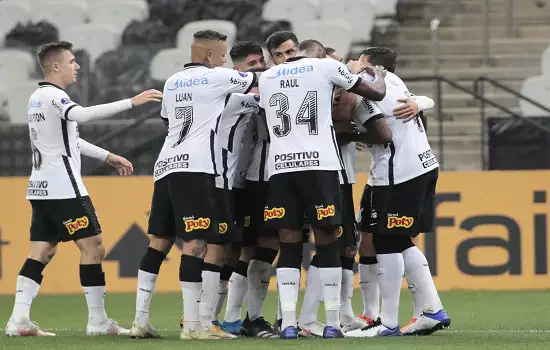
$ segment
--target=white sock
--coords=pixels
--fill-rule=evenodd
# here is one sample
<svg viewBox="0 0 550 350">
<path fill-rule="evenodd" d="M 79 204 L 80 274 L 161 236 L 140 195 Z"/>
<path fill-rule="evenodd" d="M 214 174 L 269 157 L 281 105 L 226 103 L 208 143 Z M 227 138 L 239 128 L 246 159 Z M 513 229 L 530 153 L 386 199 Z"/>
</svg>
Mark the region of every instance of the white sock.
<svg viewBox="0 0 550 350">
<path fill-rule="evenodd" d="M 319 268 L 315 266 L 310 265 L 307 272 L 306 279 L 306 287 L 300 315 L 300 324 L 308 324 L 317 321 L 317 316 L 320 303 L 323 293 L 323 289 L 321 284 L 320 273 Z"/>
<path fill-rule="evenodd" d="M 282 321 L 282 325 L 281 329 L 284 329 L 290 326 L 297 327 L 296 316 L 296 305 L 298 297 L 300 278 L 300 270 L 293 268 L 277 268 L 277 281 L 279 288 L 279 295 L 281 307 Z"/>
<path fill-rule="evenodd" d="M 364 307 L 363 315 L 374 320 L 375 320 L 379 317 L 380 305 L 380 293 L 378 285 L 378 264 L 373 264 L 367 265 L 363 264 L 359 264 L 359 268 L 360 286 L 362 294 Z"/>
<path fill-rule="evenodd" d="M 200 299 L 199 312 L 199 319 L 201 326 L 209 328 L 212 326 L 211 319 L 216 299 L 219 293 L 220 272 L 216 272 L 207 270 L 202 270 L 202 290 Z"/>
<path fill-rule="evenodd" d="M 421 309 L 423 309 L 430 313 L 435 313 L 439 311 L 443 308 L 430 272 L 428 263 L 423 253 L 415 246 L 410 248 L 402 252 L 405 268 L 407 272 L 407 276 L 411 279 L 413 284 L 416 288 L 416 294 L 420 294 L 418 302 L 421 303 Z"/>
<path fill-rule="evenodd" d="M 405 274 L 408 286 L 408 289 L 411 294 L 413 303 L 413 318 L 417 319 L 422 315 L 423 309 L 423 303 L 421 300 L 421 295 L 417 290 L 416 286 L 414 285 L 413 278 L 406 271 Z"/>
<path fill-rule="evenodd" d="M 15 302 L 12 314 L 12 317 L 17 324 L 21 324 L 30 319 L 30 310 L 33 299 L 37 296 L 40 286 L 41 285 L 29 278 L 19 275 L 17 278 L 16 287 Z"/>
<path fill-rule="evenodd" d="M 392 329 L 398 326 L 399 300 L 402 280 L 404 272 L 404 266 L 403 255 L 400 253 L 395 253 L 391 254 L 377 254 L 378 266 L 378 281 L 381 297 L 382 295 L 382 306 L 380 316 L 383 325 L 388 328 Z"/>
<path fill-rule="evenodd" d="M 108 320 L 104 305 L 104 299 L 106 291 L 106 286 L 92 286 L 90 287 L 83 287 L 88 307 L 89 314 L 88 315 L 88 326 L 99 326 L 109 321 Z"/>
<path fill-rule="evenodd" d="M 340 319 L 339 315 L 340 309 L 341 285 L 342 279 L 342 267 L 332 267 L 330 268 L 319 268 L 320 278 L 324 300 L 326 319 L 326 325 L 339 329 L 340 327 Z"/>
<path fill-rule="evenodd" d="M 156 285 L 158 274 L 155 274 L 141 270 L 138 270 L 138 281 L 136 301 L 136 313 L 135 320 L 141 325 L 147 325 L 149 322 L 149 312 L 151 299 Z"/>
<path fill-rule="evenodd" d="M 276 316 L 276 320 L 282 320 L 282 316 L 281 303 L 280 295 L 278 285 L 277 286 L 277 307 L 278 305 Z"/>
<path fill-rule="evenodd" d="M 353 279 L 354 275 L 352 270 L 342 269 L 341 297 L 340 316 L 342 323 L 352 323 L 355 318 L 353 311 L 352 304 L 353 291 L 354 283 Z"/>
<path fill-rule="evenodd" d="M 212 321 L 218 321 L 218 317 L 225 302 L 226 297 L 228 293 L 228 281 L 225 281 L 220 279 L 218 297 L 217 295 L 216 302 L 215 301 L 216 306 L 212 314 Z"/>
<path fill-rule="evenodd" d="M 267 294 L 272 268 L 271 264 L 263 261 L 251 260 L 248 269 L 248 301 L 247 306 L 249 319 L 253 321 L 263 316 L 263 305 Z"/>
<path fill-rule="evenodd" d="M 229 322 L 234 322 L 241 319 L 243 305 L 246 299 L 248 291 L 248 278 L 240 274 L 233 272 L 230 278 L 229 283 L 228 297 L 224 319 L 224 321 Z"/>
<path fill-rule="evenodd" d="M 184 331 L 198 330 L 200 326 L 199 317 L 199 309 L 201 294 L 201 282 L 179 282 L 182 290 L 184 314 Z"/>
</svg>

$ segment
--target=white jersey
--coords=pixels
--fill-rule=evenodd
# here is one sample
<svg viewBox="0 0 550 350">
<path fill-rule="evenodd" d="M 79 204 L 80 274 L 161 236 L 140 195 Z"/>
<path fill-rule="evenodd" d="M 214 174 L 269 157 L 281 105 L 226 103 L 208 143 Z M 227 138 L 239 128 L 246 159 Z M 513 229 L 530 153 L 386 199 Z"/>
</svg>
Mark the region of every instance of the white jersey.
<svg viewBox="0 0 550 350">
<path fill-rule="evenodd" d="M 268 181 L 269 175 L 267 158 L 269 153 L 270 139 L 266 121 L 265 112 L 263 109 L 261 113 L 251 120 L 251 124 L 254 144 L 254 147 L 251 160 L 246 177 L 247 180 L 252 181 Z"/>
<path fill-rule="evenodd" d="M 259 84 L 261 100 L 259 105 L 266 110 L 266 118 L 271 141 L 269 153 L 269 176 L 282 173 L 313 170 L 322 170 L 337 171 L 344 168 L 340 157 L 332 120 L 332 98 L 334 87 L 339 86 L 347 90 L 351 89 L 359 80 L 359 76 L 351 74 L 345 65 L 331 58 L 323 59 L 297 57 L 279 65 L 271 68 L 261 75 Z"/>
<path fill-rule="evenodd" d="M 344 166 L 344 169 L 339 172 L 339 178 L 340 184 L 346 185 L 347 184 L 356 184 L 355 170 L 356 148 L 356 142 L 351 142 L 346 144 L 339 147 Z"/>
<path fill-rule="evenodd" d="M 251 94 L 232 94 L 229 99 L 222 113 L 222 117 L 216 127 L 215 149 L 217 170 L 216 187 L 224 189 L 232 189 L 234 182 L 234 177 L 241 175 L 236 173 L 237 168 L 242 152 L 243 138 L 253 112 L 257 113 L 259 110 L 259 95 Z"/>
<path fill-rule="evenodd" d="M 238 188 L 242 189 L 246 188 L 246 183 L 248 171 L 250 166 L 253 159 L 253 154 L 255 146 L 255 142 L 254 140 L 255 134 L 255 130 L 254 126 L 256 121 L 259 117 L 259 114 L 253 113 L 245 129 L 242 141 L 242 145 L 237 165 L 233 179 L 233 188 Z"/>
<path fill-rule="evenodd" d="M 381 145 L 367 145 L 372 156 L 372 162 L 368 180 L 368 184 L 372 186 L 384 186 L 402 183 L 428 172 L 438 167 L 438 162 L 430 147 L 423 125 L 420 121 L 405 123 L 395 118 L 392 111 L 401 104 L 397 99 L 407 97 L 414 98 L 409 92 L 403 81 L 396 75 L 388 72 L 385 79 L 387 88 L 385 98 L 379 102 L 372 102 L 362 99 L 356 110 L 356 118 L 364 125 L 370 121 L 383 117 L 392 131 L 393 138 L 391 144 Z M 362 78 L 373 80 L 374 79 L 365 73 Z"/>
<path fill-rule="evenodd" d="M 68 112 L 78 104 L 72 102 L 64 90 L 50 83 L 42 82 L 37 90 L 31 95 L 28 106 L 28 117 L 33 167 L 27 190 L 27 199 L 32 200 L 66 199 L 89 195 L 81 179 L 81 156 L 78 142 L 79 136 L 77 122 L 68 120 Z"/>
<path fill-rule="evenodd" d="M 169 121 L 168 134 L 154 167 L 154 180 L 156 181 L 173 172 L 197 172 L 211 174 L 215 174 L 216 170 L 214 150 L 215 146 L 215 129 L 230 94 L 248 92 L 254 83 L 255 77 L 254 73 L 244 73 L 224 68 L 217 68 L 211 69 L 201 64 L 195 63 L 185 64 L 184 69 L 170 77 L 166 82 L 164 87 L 161 116 Z"/>
</svg>

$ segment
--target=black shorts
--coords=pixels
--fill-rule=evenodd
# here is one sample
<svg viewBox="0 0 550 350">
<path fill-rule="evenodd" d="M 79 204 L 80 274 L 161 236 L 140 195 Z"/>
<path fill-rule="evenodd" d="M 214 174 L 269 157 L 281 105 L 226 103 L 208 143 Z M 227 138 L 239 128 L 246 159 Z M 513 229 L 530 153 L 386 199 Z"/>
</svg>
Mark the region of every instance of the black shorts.
<svg viewBox="0 0 550 350">
<path fill-rule="evenodd" d="M 384 234 L 405 235 L 414 237 L 423 232 L 431 232 L 433 228 L 435 205 L 434 200 L 438 174 L 438 168 L 427 173 L 400 184 L 389 186 L 372 186 L 366 185 L 362 197 L 361 202 L 359 223 L 360 231 L 378 234 Z"/>
<path fill-rule="evenodd" d="M 68 199 L 34 200 L 30 201 L 32 208 L 32 215 L 30 233 L 30 241 L 61 242 L 73 241 L 94 236 L 101 234 L 101 228 L 92 202 L 89 196 Z"/>
<path fill-rule="evenodd" d="M 267 227 L 277 229 L 289 229 L 302 230 L 304 213 L 307 215 L 307 222 L 314 228 L 324 228 L 332 226 L 336 227 L 342 224 L 342 201 L 340 191 L 338 171 L 321 171 L 303 171 L 278 174 L 270 177 L 267 203 L 264 213 L 264 219 Z"/>
<path fill-rule="evenodd" d="M 208 239 L 208 244 L 217 244 L 221 245 L 231 243 L 238 243 L 241 241 L 240 230 L 237 230 L 234 221 L 234 195 L 233 190 L 216 188 L 215 192 L 216 194 L 216 219 L 218 223 L 218 231 Z"/>
<path fill-rule="evenodd" d="M 155 181 L 149 222 L 148 233 L 157 237 L 170 239 L 178 237 L 185 241 L 189 241 L 197 239 L 208 240 L 218 233 L 218 225 L 216 219 L 213 215 L 215 211 L 215 184 L 214 175 L 202 173 L 182 172 L 175 172 Z"/>
<path fill-rule="evenodd" d="M 353 184 L 344 184 L 340 185 L 342 200 L 342 209 L 343 223 L 339 226 L 338 231 L 338 237 L 341 247 L 357 247 L 357 231 L 354 202 L 353 199 Z"/>
<path fill-rule="evenodd" d="M 257 246 L 258 237 L 262 236 L 273 237 L 278 237 L 278 231 L 276 230 L 265 228 L 264 221 L 264 213 L 268 192 L 269 182 L 261 181 L 247 181 L 246 189 L 244 190 L 244 194 L 241 198 L 244 217 L 243 224 L 243 235 L 242 246 Z"/>
<path fill-rule="evenodd" d="M 246 216 L 245 212 L 246 202 L 246 189 L 238 188 L 234 188 L 231 190 L 233 194 L 233 207 L 234 221 L 236 226 L 240 228 L 244 227 L 245 216 Z"/>
</svg>

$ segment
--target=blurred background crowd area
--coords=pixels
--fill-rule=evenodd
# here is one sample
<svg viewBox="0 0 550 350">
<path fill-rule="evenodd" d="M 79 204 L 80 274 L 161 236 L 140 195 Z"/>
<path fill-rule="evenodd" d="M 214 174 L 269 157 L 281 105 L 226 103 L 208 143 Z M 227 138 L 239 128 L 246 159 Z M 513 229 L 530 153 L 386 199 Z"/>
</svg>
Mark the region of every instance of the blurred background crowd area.
<svg viewBox="0 0 550 350">
<path fill-rule="evenodd" d="M 32 170 L 26 111 L 30 95 L 36 88 L 42 74 L 34 54 L 41 44 L 57 40 L 73 42 L 80 69 L 78 82 L 67 90 L 73 101 L 88 106 L 130 97 L 144 89 L 155 88 L 162 90 L 164 80 L 190 61 L 190 43 L 193 33 L 202 29 L 215 29 L 227 35 L 229 49 L 236 41 L 253 40 L 264 46 L 266 37 L 278 30 L 293 30 L 300 40 L 315 38 L 347 59 L 357 59 L 362 49 L 373 45 L 390 47 L 399 54 L 397 72 L 413 94 L 429 96 L 436 101 L 436 108 L 428 113 L 428 136 L 443 170 L 550 169 L 550 5 L 544 0 L 44 0 L 0 0 L 0 176 L 26 176 Z M 133 109 L 112 119 L 79 125 L 81 138 L 133 160 L 137 175 L 150 175 L 167 130 L 159 119 L 159 105 Z M 91 160 L 83 160 L 83 173 L 87 175 L 108 175 L 110 170 Z M 357 171 L 368 171 L 370 156 L 363 145 L 358 145 Z M 233 64 L 229 58 L 226 67 L 231 68 Z"/>
</svg>

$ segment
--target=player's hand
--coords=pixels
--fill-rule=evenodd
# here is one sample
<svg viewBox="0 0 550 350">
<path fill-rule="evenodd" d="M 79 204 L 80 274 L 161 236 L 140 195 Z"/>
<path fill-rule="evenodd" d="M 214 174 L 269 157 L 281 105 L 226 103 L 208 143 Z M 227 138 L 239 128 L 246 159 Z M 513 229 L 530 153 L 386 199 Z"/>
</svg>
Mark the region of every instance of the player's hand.
<svg viewBox="0 0 550 350">
<path fill-rule="evenodd" d="M 377 79 L 384 79 L 386 75 L 387 71 L 383 66 L 375 66 L 373 70 L 374 76 Z"/>
<path fill-rule="evenodd" d="M 404 124 L 414 119 L 419 112 L 419 107 L 416 102 L 408 98 L 401 98 L 397 101 L 405 104 L 398 107 L 393 110 L 393 115 L 397 118 L 395 119 L 403 120 Z"/>
<path fill-rule="evenodd" d="M 338 104 L 340 100 L 340 98 L 343 92 L 343 89 L 341 88 L 336 88 L 334 92 L 333 98 L 333 102 L 332 105 L 334 106 Z"/>
<path fill-rule="evenodd" d="M 117 155 L 112 153 L 109 153 L 107 157 L 105 162 L 112 167 L 117 169 L 119 175 L 123 176 L 127 176 L 132 174 L 133 172 L 133 167 L 132 163 L 123 157 Z"/>
<path fill-rule="evenodd" d="M 131 99 L 132 106 L 137 106 L 142 105 L 149 102 L 161 102 L 163 97 L 162 92 L 159 91 L 154 89 L 152 89 L 143 92 L 137 95 L 132 98 Z"/>
<path fill-rule="evenodd" d="M 360 73 L 365 67 L 363 63 L 361 61 L 357 60 L 350 60 L 347 65 L 347 66 L 351 73 L 356 74 Z"/>
</svg>

